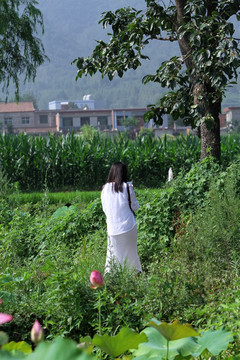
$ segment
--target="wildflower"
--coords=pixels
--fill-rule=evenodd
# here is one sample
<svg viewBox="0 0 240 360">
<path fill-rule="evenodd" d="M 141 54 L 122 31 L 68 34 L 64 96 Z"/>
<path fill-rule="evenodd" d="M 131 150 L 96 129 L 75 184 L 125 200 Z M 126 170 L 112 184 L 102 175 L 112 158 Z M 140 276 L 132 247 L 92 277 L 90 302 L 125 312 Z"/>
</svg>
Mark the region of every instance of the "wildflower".
<svg viewBox="0 0 240 360">
<path fill-rule="evenodd" d="M 11 321 L 13 318 L 13 316 L 9 314 L 4 313 L 0 313 L 0 325 Z M 0 306 L 2 303 L 2 299 L 0 299 Z"/>
<path fill-rule="evenodd" d="M 44 335 L 44 334 L 41 324 L 37 321 L 39 320 L 35 320 L 34 324 L 31 330 L 31 339 L 33 343 L 37 345 L 42 339 L 43 341 Z"/>
<path fill-rule="evenodd" d="M 92 271 L 92 272 L 90 276 L 90 281 L 93 286 L 91 286 L 91 288 L 96 289 L 102 286 L 103 286 L 103 279 L 101 274 L 96 270 Z"/>
</svg>

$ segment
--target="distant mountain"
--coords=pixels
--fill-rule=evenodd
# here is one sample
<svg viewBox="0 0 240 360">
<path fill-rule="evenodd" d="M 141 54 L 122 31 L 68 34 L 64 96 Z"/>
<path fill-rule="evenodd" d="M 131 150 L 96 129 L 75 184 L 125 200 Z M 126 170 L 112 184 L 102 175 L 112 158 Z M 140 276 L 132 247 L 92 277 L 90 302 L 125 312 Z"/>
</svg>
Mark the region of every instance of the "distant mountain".
<svg viewBox="0 0 240 360">
<path fill-rule="evenodd" d="M 108 79 L 102 79 L 100 74 L 75 81 L 77 70 L 75 65 L 71 65 L 72 61 L 79 56 L 87 56 L 91 54 L 97 40 L 106 39 L 110 28 L 104 31 L 98 23 L 102 12 L 116 9 L 120 7 L 129 6 L 141 9 L 146 5 L 144 0 L 71 0 L 66 1 L 56 0 L 38 0 L 39 7 L 43 14 L 45 29 L 43 40 L 47 56 L 51 59 L 39 68 L 35 83 L 29 83 L 21 87 L 21 93 L 33 94 L 40 109 L 48 109 L 48 102 L 54 100 L 74 100 L 81 99 L 86 94 L 92 94 L 92 99 L 96 100 L 100 107 L 110 108 L 125 107 L 144 107 L 148 104 L 155 102 L 163 91 L 168 91 L 155 84 L 142 85 L 142 79 L 144 75 L 155 72 L 162 62 L 172 56 L 179 54 L 177 43 L 159 42 L 155 41 L 146 49 L 151 61 L 146 61 L 138 70 L 127 72 L 121 79 L 117 78 L 110 82 Z M 232 105 L 239 100 L 239 87 L 234 87 L 225 100 L 226 105 Z"/>
</svg>

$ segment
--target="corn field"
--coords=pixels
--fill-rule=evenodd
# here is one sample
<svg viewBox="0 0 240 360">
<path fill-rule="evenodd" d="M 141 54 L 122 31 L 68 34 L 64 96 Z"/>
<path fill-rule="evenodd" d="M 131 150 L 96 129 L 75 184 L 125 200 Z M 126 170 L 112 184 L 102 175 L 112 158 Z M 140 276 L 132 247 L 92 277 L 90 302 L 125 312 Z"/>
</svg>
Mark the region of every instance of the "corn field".
<svg viewBox="0 0 240 360">
<path fill-rule="evenodd" d="M 7 176 L 10 182 L 18 183 L 21 191 L 43 190 L 46 186 L 49 190 L 100 190 L 106 180 L 111 164 L 116 161 L 122 161 L 128 166 L 130 179 L 139 187 L 158 187 L 166 182 L 168 170 L 171 165 L 175 175 L 182 169 L 188 170 L 194 162 L 198 161 L 200 156 L 200 139 L 194 136 L 180 137 L 169 141 L 167 137 L 155 139 L 148 136 L 134 140 L 130 140 L 123 134 L 112 138 L 96 133 L 91 141 L 71 134 L 64 136 L 49 135 L 49 137 L 36 137 L 23 134 L 0 136 L 0 168 Z M 222 136 L 222 159 L 224 167 L 240 156 L 240 136 Z"/>
</svg>

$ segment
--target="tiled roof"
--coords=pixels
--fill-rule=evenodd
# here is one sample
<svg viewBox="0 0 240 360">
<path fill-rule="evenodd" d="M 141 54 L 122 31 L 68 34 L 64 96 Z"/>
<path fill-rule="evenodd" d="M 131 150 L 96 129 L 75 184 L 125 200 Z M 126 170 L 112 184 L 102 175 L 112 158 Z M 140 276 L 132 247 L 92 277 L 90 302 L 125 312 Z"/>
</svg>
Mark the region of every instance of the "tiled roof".
<svg viewBox="0 0 240 360">
<path fill-rule="evenodd" d="M 0 113 L 13 112 L 24 112 L 33 111 L 35 110 L 33 104 L 33 102 L 18 102 L 20 103 L 10 102 L 11 103 L 0 102 Z"/>
<path fill-rule="evenodd" d="M 224 109 L 223 108 L 223 113 L 233 110 L 239 110 L 240 108 L 240 107 L 230 107 L 232 106 L 228 107 Z"/>
</svg>

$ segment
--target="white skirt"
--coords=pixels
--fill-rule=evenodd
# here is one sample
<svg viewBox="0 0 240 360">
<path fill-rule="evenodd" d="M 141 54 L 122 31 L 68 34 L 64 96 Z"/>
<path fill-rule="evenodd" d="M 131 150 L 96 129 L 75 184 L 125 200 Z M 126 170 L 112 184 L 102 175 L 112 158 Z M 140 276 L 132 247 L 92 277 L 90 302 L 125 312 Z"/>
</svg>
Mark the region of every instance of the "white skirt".
<svg viewBox="0 0 240 360">
<path fill-rule="evenodd" d="M 111 267 L 115 264 L 118 266 L 128 266 L 129 268 L 137 270 L 138 272 L 142 272 L 142 269 L 140 261 L 137 250 L 137 225 L 133 229 L 128 232 L 118 235 L 108 236 L 107 254 L 106 258 L 105 269 L 105 273 L 111 272 Z"/>
</svg>

